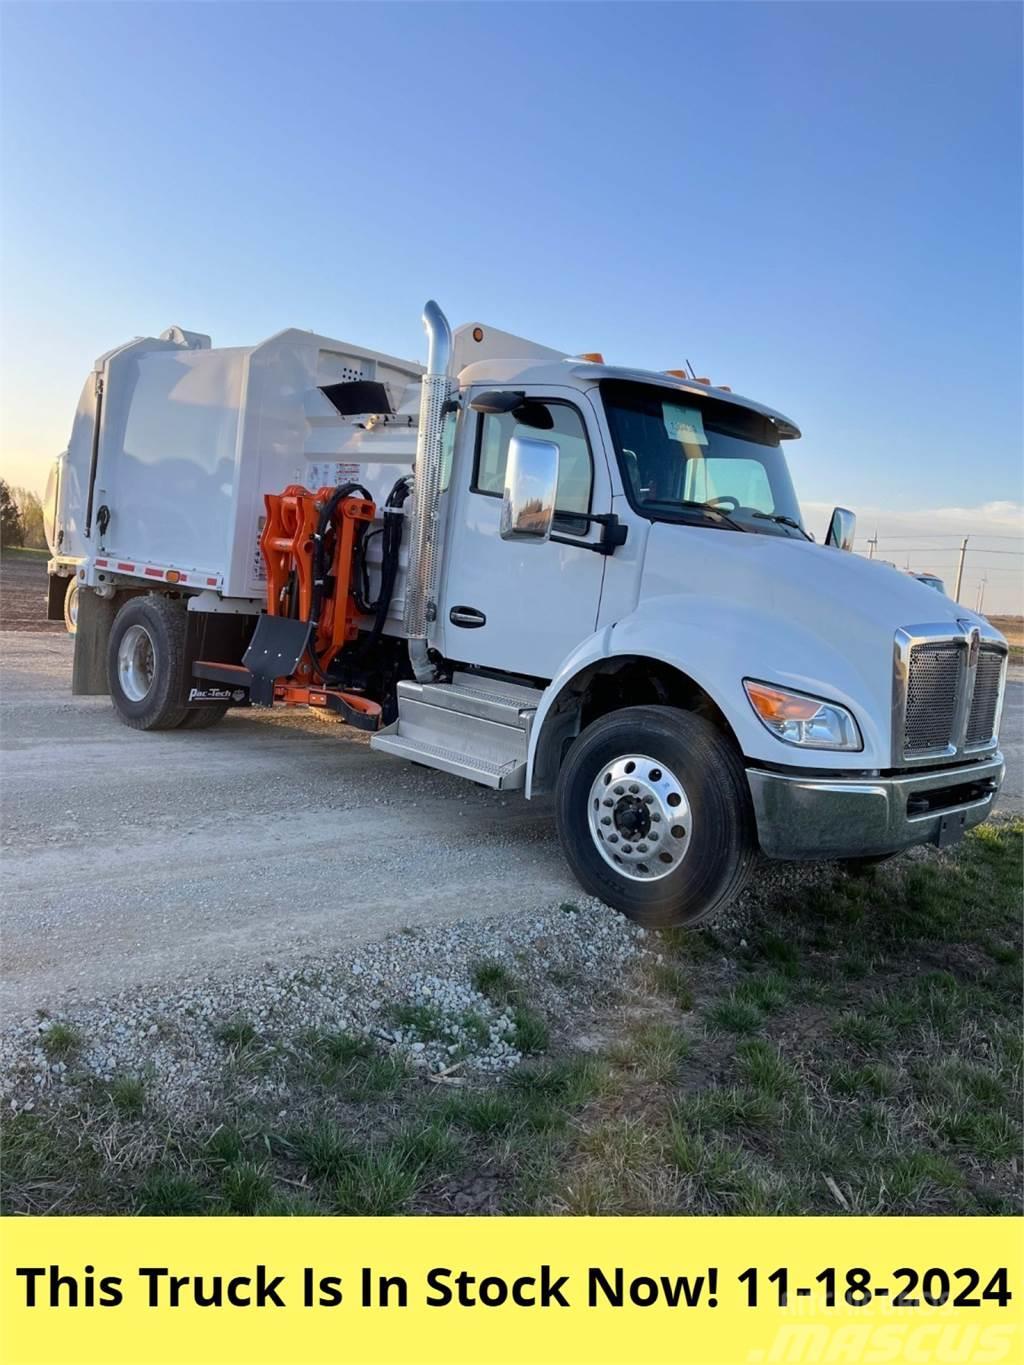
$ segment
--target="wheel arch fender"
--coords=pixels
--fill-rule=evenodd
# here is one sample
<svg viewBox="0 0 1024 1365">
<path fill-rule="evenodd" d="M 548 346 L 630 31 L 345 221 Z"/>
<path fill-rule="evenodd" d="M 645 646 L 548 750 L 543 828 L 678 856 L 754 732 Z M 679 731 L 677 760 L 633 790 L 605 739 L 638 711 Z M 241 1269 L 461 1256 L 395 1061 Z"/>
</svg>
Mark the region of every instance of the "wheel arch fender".
<svg viewBox="0 0 1024 1365">
<path fill-rule="evenodd" d="M 635 613 L 624 622 L 601 628 L 579 644 L 569 655 L 543 695 L 532 724 L 528 749 L 525 794 L 528 798 L 552 790 L 565 750 L 586 722 L 619 706 L 651 701 L 679 705 L 705 714 L 741 748 L 732 718 L 704 670 L 684 667 L 676 654 L 665 646 L 663 629 L 659 640 L 655 621 L 640 622 Z M 639 685 L 645 690 L 625 701 L 609 704 L 617 687 Z M 628 623 L 633 629 L 622 629 Z"/>
</svg>

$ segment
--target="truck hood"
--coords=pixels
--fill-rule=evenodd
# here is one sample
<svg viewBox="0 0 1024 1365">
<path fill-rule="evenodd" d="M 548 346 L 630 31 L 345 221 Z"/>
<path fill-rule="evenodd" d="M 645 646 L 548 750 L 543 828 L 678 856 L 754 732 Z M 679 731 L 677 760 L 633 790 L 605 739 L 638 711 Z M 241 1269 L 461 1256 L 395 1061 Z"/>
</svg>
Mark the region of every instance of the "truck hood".
<svg viewBox="0 0 1024 1365">
<path fill-rule="evenodd" d="M 747 758 L 785 765 L 808 764 L 808 752 L 778 742 L 755 718 L 743 690 L 744 677 L 773 682 L 841 703 L 855 715 L 865 744 L 858 755 L 813 751 L 814 767 L 886 768 L 892 764 L 892 717 L 895 633 L 902 628 L 924 628 L 923 633 L 939 633 L 959 621 L 981 626 L 987 639 L 1001 638 L 983 618 L 897 570 L 830 547 L 774 536 L 656 523 L 649 528 L 637 605 L 610 628 L 606 651 L 660 658 L 689 675 L 714 699 L 730 723 Z"/>
<path fill-rule="evenodd" d="M 885 638 L 887 650 L 896 629 L 909 625 L 967 622 L 987 625 L 981 616 L 890 566 L 812 542 L 774 536 L 654 523 L 649 534 L 641 584 L 642 601 L 665 595 L 689 595 L 752 605 L 780 621 L 790 620 L 831 640 L 853 624 Z M 684 575 L 683 534 L 698 553 L 699 575 Z"/>
</svg>

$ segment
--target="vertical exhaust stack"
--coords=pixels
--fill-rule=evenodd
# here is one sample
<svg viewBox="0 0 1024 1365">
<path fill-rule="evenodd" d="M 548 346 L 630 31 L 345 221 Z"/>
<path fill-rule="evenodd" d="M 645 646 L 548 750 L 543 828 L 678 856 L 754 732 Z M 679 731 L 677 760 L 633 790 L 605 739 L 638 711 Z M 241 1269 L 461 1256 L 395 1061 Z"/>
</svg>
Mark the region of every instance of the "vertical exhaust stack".
<svg viewBox="0 0 1024 1365">
<path fill-rule="evenodd" d="M 428 628 L 436 610 L 435 594 L 439 562 L 437 536 L 437 504 L 440 486 L 445 409 L 451 382 L 448 373 L 452 355 L 452 337 L 449 324 L 437 303 L 431 300 L 425 304 L 422 319 L 429 341 L 427 371 L 423 377 L 414 473 L 414 504 L 405 600 L 404 625 L 409 644 L 409 655 L 416 679 L 421 682 L 431 682 L 437 674 L 428 657 L 427 640 Z"/>
</svg>

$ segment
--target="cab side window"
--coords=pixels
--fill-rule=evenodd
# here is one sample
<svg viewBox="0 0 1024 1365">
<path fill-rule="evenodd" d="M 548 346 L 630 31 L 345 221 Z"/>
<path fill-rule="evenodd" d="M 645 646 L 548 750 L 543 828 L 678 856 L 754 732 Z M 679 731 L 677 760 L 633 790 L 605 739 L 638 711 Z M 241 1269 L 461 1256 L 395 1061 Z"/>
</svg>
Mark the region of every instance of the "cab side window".
<svg viewBox="0 0 1024 1365">
<path fill-rule="evenodd" d="M 565 403 L 553 402 L 531 405 L 543 407 L 550 415 L 552 422 L 551 430 L 519 424 L 513 414 L 479 414 L 478 423 L 473 492 L 502 497 L 509 443 L 513 436 L 551 441 L 558 445 L 560 452 L 555 524 L 559 531 L 582 535 L 589 529 L 585 516 L 590 510 L 592 487 L 592 460 L 583 420 L 577 409 Z"/>
</svg>

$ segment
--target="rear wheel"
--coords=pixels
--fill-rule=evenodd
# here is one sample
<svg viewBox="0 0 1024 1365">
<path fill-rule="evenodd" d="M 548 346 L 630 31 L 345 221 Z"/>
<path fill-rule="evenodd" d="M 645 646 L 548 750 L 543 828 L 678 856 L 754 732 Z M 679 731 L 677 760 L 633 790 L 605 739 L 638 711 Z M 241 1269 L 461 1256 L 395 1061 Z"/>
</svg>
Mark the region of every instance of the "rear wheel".
<svg viewBox="0 0 1024 1365">
<path fill-rule="evenodd" d="M 567 858 L 584 889 L 646 926 L 693 925 L 705 920 L 739 893 L 753 866 L 756 844 L 753 816 L 743 764 L 733 743 L 704 718 L 668 707 L 648 706 L 623 709 L 597 720 L 576 739 L 560 770 L 556 793 L 557 830 Z"/>
<path fill-rule="evenodd" d="M 69 581 L 65 592 L 63 609 L 66 628 L 69 634 L 75 635 L 77 631 L 77 624 L 79 593 L 79 585 L 77 577 L 72 577 Z"/>
<path fill-rule="evenodd" d="M 132 598 L 123 605 L 115 617 L 108 644 L 107 673 L 110 695 L 121 719 L 131 727 L 146 730 L 171 729 L 183 723 L 189 711 L 182 701 L 185 667 L 186 612 L 183 602 L 157 595 Z"/>
</svg>

